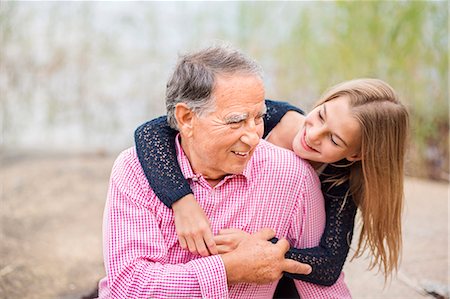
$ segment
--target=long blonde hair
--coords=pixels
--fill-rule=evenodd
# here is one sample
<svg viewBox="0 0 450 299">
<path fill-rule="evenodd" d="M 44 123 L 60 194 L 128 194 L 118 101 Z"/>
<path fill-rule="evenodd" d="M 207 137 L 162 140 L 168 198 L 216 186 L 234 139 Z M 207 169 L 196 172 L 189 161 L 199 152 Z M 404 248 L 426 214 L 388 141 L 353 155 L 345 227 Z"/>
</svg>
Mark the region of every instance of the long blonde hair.
<svg viewBox="0 0 450 299">
<path fill-rule="evenodd" d="M 409 118 L 407 109 L 398 99 L 394 90 L 386 83 L 377 79 L 356 79 L 338 84 L 327 91 L 317 105 L 321 104 L 341 96 L 347 96 L 354 117 L 361 123 L 361 160 L 351 163 L 348 177 L 344 178 L 349 180 L 350 186 L 350 192 L 361 213 L 362 225 L 357 248 L 353 258 L 361 256 L 365 250 L 369 249 L 372 256 L 369 267 L 370 270 L 376 266 L 384 272 L 385 278 L 398 269 L 402 243 L 401 213 L 403 206 L 403 196 L 404 162 L 409 126 Z"/>
</svg>

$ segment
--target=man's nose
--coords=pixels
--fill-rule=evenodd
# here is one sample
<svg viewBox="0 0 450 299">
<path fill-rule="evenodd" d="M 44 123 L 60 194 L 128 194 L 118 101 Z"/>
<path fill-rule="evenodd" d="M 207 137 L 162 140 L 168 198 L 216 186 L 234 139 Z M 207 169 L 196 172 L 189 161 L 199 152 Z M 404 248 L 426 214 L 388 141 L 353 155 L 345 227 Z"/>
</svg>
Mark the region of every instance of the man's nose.
<svg viewBox="0 0 450 299">
<path fill-rule="evenodd" d="M 247 125 L 244 133 L 241 137 L 240 140 L 244 143 L 248 145 L 252 148 L 256 146 L 257 146 L 260 141 L 261 137 L 259 133 L 259 127 L 253 122 L 251 122 L 251 123 Z"/>
</svg>

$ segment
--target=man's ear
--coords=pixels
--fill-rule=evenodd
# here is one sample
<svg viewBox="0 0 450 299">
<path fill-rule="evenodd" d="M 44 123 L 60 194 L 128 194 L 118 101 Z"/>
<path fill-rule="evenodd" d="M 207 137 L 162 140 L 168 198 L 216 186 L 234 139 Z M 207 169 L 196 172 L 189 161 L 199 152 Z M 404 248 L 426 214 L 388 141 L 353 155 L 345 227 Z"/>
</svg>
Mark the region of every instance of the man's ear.
<svg viewBox="0 0 450 299">
<path fill-rule="evenodd" d="M 194 117 L 195 116 L 192 110 L 184 103 L 178 103 L 175 107 L 175 112 L 174 112 L 178 127 L 179 131 L 185 135 L 185 136 L 189 136 L 192 134 L 192 130 Z"/>
<path fill-rule="evenodd" d="M 363 158 L 361 158 L 361 153 L 359 152 L 346 157 L 347 160 L 351 162 L 358 161 L 359 161 Z"/>
</svg>

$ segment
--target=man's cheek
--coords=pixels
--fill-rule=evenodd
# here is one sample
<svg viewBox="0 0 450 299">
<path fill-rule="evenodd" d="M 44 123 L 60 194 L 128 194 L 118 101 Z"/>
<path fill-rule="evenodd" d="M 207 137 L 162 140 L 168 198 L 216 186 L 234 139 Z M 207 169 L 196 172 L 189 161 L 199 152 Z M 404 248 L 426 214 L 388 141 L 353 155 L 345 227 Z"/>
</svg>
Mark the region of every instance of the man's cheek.
<svg viewBox="0 0 450 299">
<path fill-rule="evenodd" d="M 262 126 L 258 131 L 258 135 L 261 139 L 264 133 L 264 127 Z"/>
</svg>

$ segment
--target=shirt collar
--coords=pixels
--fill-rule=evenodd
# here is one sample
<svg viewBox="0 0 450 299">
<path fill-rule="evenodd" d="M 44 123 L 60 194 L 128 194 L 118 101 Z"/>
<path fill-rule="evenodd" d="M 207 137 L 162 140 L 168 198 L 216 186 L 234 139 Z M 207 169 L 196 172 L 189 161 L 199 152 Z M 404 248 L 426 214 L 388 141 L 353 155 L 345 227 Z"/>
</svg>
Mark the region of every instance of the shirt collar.
<svg viewBox="0 0 450 299">
<path fill-rule="evenodd" d="M 194 173 L 190 164 L 189 160 L 181 146 L 180 139 L 180 134 L 178 133 L 175 139 L 176 145 L 176 149 L 178 162 L 181 170 L 185 178 L 188 179 L 199 178 L 197 177 L 201 176 Z M 233 178 L 238 177 L 243 177 L 250 181 L 252 169 L 254 157 L 256 153 L 256 150 L 245 168 L 242 174 L 238 174 L 228 175 L 224 177 L 223 181 Z"/>
</svg>

